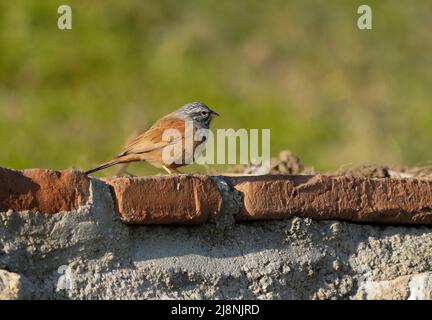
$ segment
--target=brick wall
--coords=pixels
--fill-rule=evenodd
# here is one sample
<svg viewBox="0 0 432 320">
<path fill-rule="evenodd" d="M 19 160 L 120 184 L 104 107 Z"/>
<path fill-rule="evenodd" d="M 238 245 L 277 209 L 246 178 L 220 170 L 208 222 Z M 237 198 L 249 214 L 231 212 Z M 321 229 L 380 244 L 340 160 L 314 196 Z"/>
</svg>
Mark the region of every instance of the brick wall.
<svg viewBox="0 0 432 320">
<path fill-rule="evenodd" d="M 232 202 L 233 195 L 240 199 L 235 203 L 227 203 L 235 208 L 234 217 L 235 221 L 281 219 L 295 216 L 317 219 L 328 219 L 372 223 L 399 224 L 432 224 L 432 181 L 428 180 L 383 178 L 375 179 L 346 176 L 300 175 L 278 175 L 233 177 L 223 176 L 213 177 L 202 175 L 178 175 L 170 176 L 156 176 L 135 178 L 123 177 L 103 179 L 111 188 L 116 209 L 122 221 L 129 224 L 202 224 L 219 215 L 224 202 Z M 54 214 L 59 212 L 75 210 L 86 203 L 89 197 L 90 178 L 78 171 L 73 170 L 59 171 L 36 169 L 17 171 L 0 168 L 0 211 L 28 211 Z"/>
</svg>

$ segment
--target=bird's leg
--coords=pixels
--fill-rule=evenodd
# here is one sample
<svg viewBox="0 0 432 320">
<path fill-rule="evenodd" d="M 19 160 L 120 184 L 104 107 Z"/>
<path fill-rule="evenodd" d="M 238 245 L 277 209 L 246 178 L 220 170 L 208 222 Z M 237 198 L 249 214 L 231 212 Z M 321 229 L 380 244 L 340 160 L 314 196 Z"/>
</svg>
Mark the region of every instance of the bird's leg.
<svg viewBox="0 0 432 320">
<path fill-rule="evenodd" d="M 173 175 L 174 173 L 174 172 L 178 174 L 182 174 L 183 173 L 178 170 L 179 169 L 173 168 L 171 168 L 171 169 L 163 165 L 162 168 L 166 171 L 167 171 L 169 175 Z"/>
<path fill-rule="evenodd" d="M 183 173 L 178 170 L 179 169 L 174 168 L 172 170 L 178 174 L 182 174 Z"/>
<path fill-rule="evenodd" d="M 127 171 L 124 171 L 125 174 L 130 177 L 135 177 L 137 176 Z"/>
<path fill-rule="evenodd" d="M 167 171 L 169 175 L 173 175 L 172 171 L 164 165 L 162 165 L 162 168 L 166 171 Z"/>
</svg>

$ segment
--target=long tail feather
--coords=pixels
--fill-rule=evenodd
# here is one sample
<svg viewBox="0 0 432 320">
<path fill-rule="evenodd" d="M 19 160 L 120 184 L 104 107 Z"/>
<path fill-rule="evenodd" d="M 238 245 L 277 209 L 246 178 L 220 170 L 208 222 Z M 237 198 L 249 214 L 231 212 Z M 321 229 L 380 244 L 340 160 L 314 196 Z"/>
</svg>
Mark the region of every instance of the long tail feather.
<svg viewBox="0 0 432 320">
<path fill-rule="evenodd" d="M 121 158 L 115 158 L 111 160 L 100 165 L 85 172 L 87 175 L 95 172 L 115 165 L 121 163 L 126 162 Z"/>
</svg>

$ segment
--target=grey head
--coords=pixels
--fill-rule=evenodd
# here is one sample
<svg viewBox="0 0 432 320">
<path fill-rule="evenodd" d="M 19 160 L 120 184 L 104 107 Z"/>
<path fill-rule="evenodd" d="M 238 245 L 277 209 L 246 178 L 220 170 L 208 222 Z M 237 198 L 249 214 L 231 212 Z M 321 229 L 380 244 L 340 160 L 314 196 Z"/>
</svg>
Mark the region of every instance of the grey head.
<svg viewBox="0 0 432 320">
<path fill-rule="evenodd" d="M 206 105 L 200 102 L 193 102 L 186 104 L 173 113 L 178 117 L 188 121 L 194 121 L 194 125 L 195 125 L 201 128 L 209 128 L 211 121 L 214 116 L 219 116 L 219 114 L 211 109 Z"/>
</svg>

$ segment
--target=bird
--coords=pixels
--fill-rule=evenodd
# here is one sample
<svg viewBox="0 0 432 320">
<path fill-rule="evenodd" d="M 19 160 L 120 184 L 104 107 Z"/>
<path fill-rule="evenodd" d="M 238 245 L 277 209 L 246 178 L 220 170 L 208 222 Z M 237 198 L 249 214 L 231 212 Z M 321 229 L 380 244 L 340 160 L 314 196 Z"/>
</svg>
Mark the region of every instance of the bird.
<svg viewBox="0 0 432 320">
<path fill-rule="evenodd" d="M 112 159 L 84 172 L 88 175 L 97 171 L 119 164 L 141 161 L 147 162 L 155 167 L 164 169 L 168 174 L 181 173 L 176 169 L 187 164 L 185 152 L 185 147 L 187 139 L 193 139 L 193 152 L 200 145 L 206 142 L 206 137 L 204 136 L 198 141 L 189 136 L 188 130 L 185 130 L 187 123 L 191 123 L 193 128 L 192 133 L 194 134 L 197 129 L 204 129 L 208 130 L 214 117 L 220 115 L 202 102 L 191 102 L 182 106 L 175 111 L 161 118 L 152 126 L 148 130 L 131 140 L 126 146 L 121 153 Z M 164 163 L 163 158 L 163 153 L 167 147 L 173 148 L 178 147 L 182 149 L 181 159 L 168 164 Z M 181 136 L 165 141 L 163 134 L 169 129 L 177 129 Z"/>
</svg>

